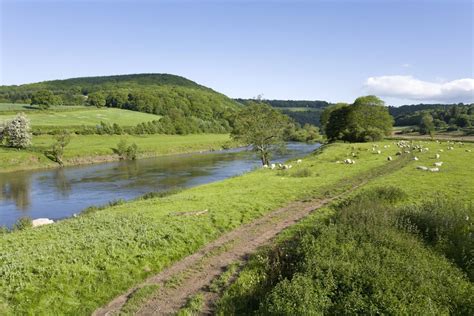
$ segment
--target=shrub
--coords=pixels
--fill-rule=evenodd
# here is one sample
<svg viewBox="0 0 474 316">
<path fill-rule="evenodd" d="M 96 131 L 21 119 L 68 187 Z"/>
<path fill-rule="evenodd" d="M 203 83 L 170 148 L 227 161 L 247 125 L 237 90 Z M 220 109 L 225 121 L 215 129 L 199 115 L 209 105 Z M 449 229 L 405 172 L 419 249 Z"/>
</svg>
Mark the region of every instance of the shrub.
<svg viewBox="0 0 474 316">
<path fill-rule="evenodd" d="M 2 132 L 3 138 L 6 142 L 7 146 L 15 148 L 23 149 L 29 147 L 31 143 L 32 136 L 29 119 L 26 117 L 24 113 L 19 113 L 16 117 L 7 123 Z"/>
<path fill-rule="evenodd" d="M 300 168 L 296 169 L 292 172 L 290 174 L 291 177 L 308 177 L 312 176 L 312 173 L 310 169 L 308 168 Z"/>
<path fill-rule="evenodd" d="M 67 130 L 63 130 L 58 134 L 53 137 L 56 141 L 52 146 L 50 150 L 46 151 L 45 154 L 48 158 L 57 163 L 61 166 L 63 166 L 63 159 L 64 151 L 65 147 L 70 143 L 71 137 L 68 131 Z"/>
<path fill-rule="evenodd" d="M 30 217 L 24 216 L 20 218 L 19 218 L 17 222 L 14 224 L 13 229 L 14 230 L 22 230 L 33 227 L 32 226 L 32 220 Z"/>
<path fill-rule="evenodd" d="M 411 232 L 418 234 L 423 240 L 437 251 L 454 261 L 460 268 L 466 272 L 470 280 L 474 282 L 474 224 L 473 220 L 474 214 L 474 206 L 466 206 L 455 201 L 451 201 L 445 198 L 441 198 L 434 201 L 418 205 L 407 207 L 400 211 L 399 216 L 399 227 Z"/>
<path fill-rule="evenodd" d="M 114 148 L 113 151 L 118 155 L 121 160 L 125 159 L 130 160 L 135 160 L 137 157 L 138 151 L 138 147 L 134 142 L 132 145 L 128 146 L 127 141 L 123 139 L 117 144 L 117 148 Z"/>
</svg>

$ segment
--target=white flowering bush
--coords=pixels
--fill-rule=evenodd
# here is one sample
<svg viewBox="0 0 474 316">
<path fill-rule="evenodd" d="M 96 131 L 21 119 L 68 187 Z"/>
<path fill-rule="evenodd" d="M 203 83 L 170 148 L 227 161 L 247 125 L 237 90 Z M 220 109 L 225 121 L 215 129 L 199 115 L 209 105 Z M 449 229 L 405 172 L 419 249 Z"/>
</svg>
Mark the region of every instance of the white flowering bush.
<svg viewBox="0 0 474 316">
<path fill-rule="evenodd" d="M 21 149 L 29 147 L 31 145 L 32 135 L 29 120 L 24 113 L 19 113 L 15 118 L 8 122 L 6 124 L 3 128 L 3 131 L 0 131 L 0 133 L 7 146 Z"/>
</svg>

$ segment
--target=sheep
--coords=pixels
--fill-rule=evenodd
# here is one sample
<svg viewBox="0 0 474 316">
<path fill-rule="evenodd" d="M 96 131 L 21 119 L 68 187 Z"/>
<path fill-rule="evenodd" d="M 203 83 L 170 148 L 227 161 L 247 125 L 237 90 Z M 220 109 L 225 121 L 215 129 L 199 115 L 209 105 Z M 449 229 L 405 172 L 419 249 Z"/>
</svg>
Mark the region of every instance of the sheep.
<svg viewBox="0 0 474 316">
<path fill-rule="evenodd" d="M 378 154 L 381 154 L 381 151 L 379 150 L 378 149 L 376 153 Z"/>
<path fill-rule="evenodd" d="M 396 154 L 397 156 L 402 155 L 402 152 L 398 151 Z"/>
<path fill-rule="evenodd" d="M 303 160 L 299 159 L 296 161 L 298 165 L 299 164 L 303 162 L 301 161 Z"/>
<path fill-rule="evenodd" d="M 441 167 L 443 164 L 443 162 L 435 162 L 434 165 L 436 167 Z"/>
<path fill-rule="evenodd" d="M 270 167 L 266 164 L 265 164 L 261 167 L 266 168 Z"/>
<path fill-rule="evenodd" d="M 439 172 L 440 170 L 440 169 L 436 167 L 437 168 L 429 168 L 429 171 L 432 172 Z"/>
<path fill-rule="evenodd" d="M 273 170 L 277 167 L 276 166 L 273 162 L 270 166 L 270 169 Z"/>
<path fill-rule="evenodd" d="M 428 168 L 424 166 L 417 166 L 416 169 L 426 171 L 428 170 Z"/>
<path fill-rule="evenodd" d="M 414 158 L 413 156 L 413 160 L 418 161 L 419 159 L 419 158 L 415 156 Z"/>
<path fill-rule="evenodd" d="M 355 164 L 355 160 L 349 159 L 345 159 L 344 162 L 346 164 Z"/>
<path fill-rule="evenodd" d="M 32 225 L 33 227 L 37 227 L 45 225 L 54 223 L 54 221 L 50 219 L 46 218 L 40 218 L 32 220 Z"/>
<path fill-rule="evenodd" d="M 390 156 L 388 156 L 387 159 L 388 161 L 392 161 L 394 159 Z"/>
<path fill-rule="evenodd" d="M 409 150 L 405 150 L 404 152 L 409 154 L 411 152 Z"/>
<path fill-rule="evenodd" d="M 471 150 L 470 149 L 466 149 L 466 152 L 471 152 Z"/>
<path fill-rule="evenodd" d="M 440 159 L 440 154 L 435 154 L 435 159 Z"/>
<path fill-rule="evenodd" d="M 440 152 L 444 152 L 444 150 L 442 149 L 437 150 Z"/>
</svg>

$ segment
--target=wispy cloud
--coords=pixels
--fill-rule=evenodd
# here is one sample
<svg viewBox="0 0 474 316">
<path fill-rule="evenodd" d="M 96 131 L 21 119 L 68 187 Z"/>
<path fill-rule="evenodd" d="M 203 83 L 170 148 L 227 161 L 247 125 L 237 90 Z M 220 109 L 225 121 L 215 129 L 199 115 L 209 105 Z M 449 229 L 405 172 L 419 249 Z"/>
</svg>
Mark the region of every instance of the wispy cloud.
<svg viewBox="0 0 474 316">
<path fill-rule="evenodd" d="M 369 77 L 366 81 L 365 85 L 369 93 L 381 96 L 424 101 L 463 102 L 474 102 L 474 78 L 464 78 L 451 81 L 437 82 L 422 81 L 411 76 L 395 75 L 391 76 L 387 76 Z"/>
</svg>

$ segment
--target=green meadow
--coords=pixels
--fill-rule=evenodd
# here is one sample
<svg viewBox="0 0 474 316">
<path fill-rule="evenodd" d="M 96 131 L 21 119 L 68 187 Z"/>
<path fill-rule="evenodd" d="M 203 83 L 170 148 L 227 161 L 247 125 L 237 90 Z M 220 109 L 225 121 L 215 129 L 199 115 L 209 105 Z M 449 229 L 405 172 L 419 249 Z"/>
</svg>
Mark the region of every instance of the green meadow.
<svg viewBox="0 0 474 316">
<path fill-rule="evenodd" d="M 64 157 L 65 165 L 72 165 L 117 160 L 118 156 L 114 154 L 113 150 L 121 140 L 125 140 L 130 144 L 135 143 L 138 147 L 138 157 L 140 158 L 164 155 L 195 152 L 202 151 L 219 150 L 232 144 L 228 134 L 202 134 L 180 135 L 168 135 L 157 134 L 153 135 L 73 135 L 71 139 L 70 144 L 66 147 Z M 33 146 L 26 150 L 19 150 L 0 146 L 0 163 L 1 167 L 0 172 L 5 172 L 19 170 L 42 168 L 57 167 L 57 164 L 50 160 L 44 155 L 44 151 L 49 149 L 54 142 L 53 136 L 47 135 L 33 136 Z"/>
<path fill-rule="evenodd" d="M 160 271 L 228 231 L 253 220 L 274 209 L 293 201 L 313 197 L 331 196 L 346 191 L 356 179 L 370 181 L 359 190 L 387 184 L 402 189 L 406 195 L 399 205 L 417 203 L 435 196 L 441 191 L 450 198 L 468 203 L 474 198 L 473 166 L 468 163 L 473 157 L 474 144 L 456 145 L 453 150 L 447 150 L 447 145 L 430 142 L 423 143 L 431 151 L 418 154 L 420 161 L 412 161 L 412 154 L 395 155 L 398 150 L 393 141 L 377 142 L 383 153 L 378 155 L 372 151 L 372 144 L 331 144 L 311 155 L 303 158 L 303 162 L 286 171 L 262 169 L 223 181 L 193 188 L 163 197 L 141 199 L 91 212 L 47 226 L 4 234 L 0 240 L 0 303 L 5 314 L 63 314 L 86 315 L 135 284 Z M 446 273 L 451 278 L 450 295 L 463 288 L 459 295 L 464 298 L 472 288 L 458 269 L 436 255 L 430 262 L 439 263 L 439 270 L 448 269 Z M 431 173 L 415 169 L 417 165 L 430 166 L 435 160 L 431 158 L 440 149 L 444 149 L 441 157 L 444 164 L 439 173 Z M 232 306 L 240 284 L 247 291 L 249 284 L 236 282 L 223 307 Z M 209 210 L 205 216 L 195 217 L 172 216 L 177 212 L 205 210 Z M 334 211 L 318 211 L 307 220 L 321 221 Z M 352 157 L 353 152 L 356 156 L 356 164 L 350 165 L 336 162 Z M 424 260 L 425 248 L 418 243 L 415 249 L 423 249 L 420 260 Z M 394 161 L 387 161 L 388 154 L 394 157 Z M 337 243 L 333 245 L 337 252 Z"/>
<path fill-rule="evenodd" d="M 160 119 L 160 116 L 152 114 L 134 111 L 125 110 L 113 108 L 102 108 L 100 109 L 88 107 L 75 106 L 66 106 L 58 107 L 54 106 L 51 110 L 40 111 L 42 110 L 30 110 L 26 112 L 33 128 L 42 127 L 59 127 L 70 128 L 76 126 L 95 126 L 102 122 L 111 124 L 115 123 L 121 126 L 134 126 L 140 123 L 147 122 Z M 14 117 L 14 113 L 3 114 L 0 109 L 0 122 L 8 120 Z M 25 107 L 15 105 L 12 109 L 18 112 Z M 9 109 L 10 105 L 1 105 L 0 108 Z"/>
</svg>

